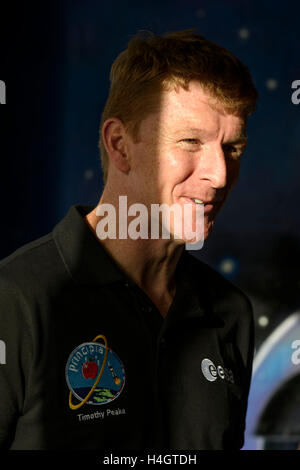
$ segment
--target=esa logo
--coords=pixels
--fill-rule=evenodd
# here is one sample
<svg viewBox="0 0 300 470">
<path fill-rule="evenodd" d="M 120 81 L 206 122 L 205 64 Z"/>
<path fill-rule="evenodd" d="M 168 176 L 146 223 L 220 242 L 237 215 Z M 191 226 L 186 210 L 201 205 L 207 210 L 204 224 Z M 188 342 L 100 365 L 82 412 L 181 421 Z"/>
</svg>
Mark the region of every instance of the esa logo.
<svg viewBox="0 0 300 470">
<path fill-rule="evenodd" d="M 223 380 L 225 380 L 229 382 L 234 383 L 233 373 L 231 369 L 223 368 L 220 364 L 216 367 L 213 362 L 209 359 L 206 358 L 202 360 L 201 365 L 202 372 L 204 376 L 208 381 L 212 382 L 216 380 L 217 380 L 218 376 Z"/>
</svg>

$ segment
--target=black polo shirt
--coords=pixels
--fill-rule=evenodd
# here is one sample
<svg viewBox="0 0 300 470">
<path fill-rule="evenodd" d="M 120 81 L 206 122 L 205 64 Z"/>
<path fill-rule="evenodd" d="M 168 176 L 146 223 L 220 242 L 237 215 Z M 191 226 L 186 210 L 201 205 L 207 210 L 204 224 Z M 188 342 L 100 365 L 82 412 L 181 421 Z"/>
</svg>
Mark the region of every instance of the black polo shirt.
<svg viewBox="0 0 300 470">
<path fill-rule="evenodd" d="M 242 292 L 210 267 L 184 251 L 176 270 L 176 295 L 167 315 L 164 319 L 149 297 L 116 265 L 83 219 L 93 207 L 73 206 L 51 233 L 19 249 L 0 263 L 0 338 L 5 349 L 0 366 L 0 447 L 10 449 L 116 449 L 120 450 L 175 449 L 240 449 L 243 444 L 245 417 L 253 357 L 253 317 L 250 302 Z"/>
</svg>

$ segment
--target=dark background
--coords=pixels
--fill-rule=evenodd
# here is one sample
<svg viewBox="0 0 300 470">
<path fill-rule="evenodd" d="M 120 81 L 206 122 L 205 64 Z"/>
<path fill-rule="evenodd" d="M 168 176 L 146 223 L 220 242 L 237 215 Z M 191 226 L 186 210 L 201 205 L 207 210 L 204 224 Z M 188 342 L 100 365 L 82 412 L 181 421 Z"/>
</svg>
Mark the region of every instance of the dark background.
<svg viewBox="0 0 300 470">
<path fill-rule="evenodd" d="M 244 157 L 239 181 L 216 222 L 214 232 L 197 255 L 242 288 L 253 302 L 256 325 L 256 351 L 273 330 L 289 315 L 299 309 L 300 273 L 299 173 L 300 169 L 300 106 L 292 103 L 292 82 L 300 79 L 300 2 L 200 0 L 144 1 L 135 0 L 107 2 L 92 0 L 54 1 L 48 2 L 17 2 L 2 9 L 1 36 L 0 78 L 6 82 L 7 104 L 0 106 L 1 208 L 0 260 L 24 244 L 49 232 L 73 204 L 96 204 L 103 186 L 97 145 L 101 113 L 108 94 L 110 65 L 139 29 L 148 29 L 156 33 L 193 28 L 211 40 L 224 46 L 239 57 L 250 69 L 260 97 L 257 111 L 250 118 L 248 128 L 249 143 Z"/>
</svg>

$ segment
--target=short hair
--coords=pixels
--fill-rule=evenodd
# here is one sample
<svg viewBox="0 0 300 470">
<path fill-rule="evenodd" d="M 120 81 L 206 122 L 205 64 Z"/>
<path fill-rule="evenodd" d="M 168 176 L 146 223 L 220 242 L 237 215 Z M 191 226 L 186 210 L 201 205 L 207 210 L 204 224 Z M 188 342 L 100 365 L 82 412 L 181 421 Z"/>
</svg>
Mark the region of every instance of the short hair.
<svg viewBox="0 0 300 470">
<path fill-rule="evenodd" d="M 107 100 L 101 117 L 99 145 L 103 174 L 104 183 L 106 183 L 108 170 L 108 156 L 102 140 L 102 128 L 105 121 L 111 117 L 118 117 L 123 123 L 126 130 L 137 143 L 140 124 L 150 113 L 159 111 L 159 94 L 163 91 L 181 88 L 188 90 L 188 85 L 191 80 L 197 80 L 206 92 L 219 103 L 228 112 L 239 115 L 246 119 L 255 110 L 258 94 L 248 69 L 239 59 L 223 47 L 206 39 L 194 29 L 166 33 L 162 36 L 156 35 L 150 31 L 140 30 L 129 42 L 127 48 L 120 53 L 112 64 L 110 75 L 110 88 Z"/>
</svg>

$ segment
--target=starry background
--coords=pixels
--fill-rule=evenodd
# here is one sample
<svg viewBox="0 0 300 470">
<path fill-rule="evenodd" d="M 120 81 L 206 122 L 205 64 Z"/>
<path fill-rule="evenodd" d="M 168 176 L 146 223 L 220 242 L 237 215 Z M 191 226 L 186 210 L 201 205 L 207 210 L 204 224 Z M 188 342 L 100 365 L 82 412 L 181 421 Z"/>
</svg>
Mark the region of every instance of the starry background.
<svg viewBox="0 0 300 470">
<path fill-rule="evenodd" d="M 244 156 L 239 181 L 217 221 L 213 233 L 197 256 L 214 267 L 248 294 L 254 306 L 256 333 L 256 350 L 283 320 L 300 307 L 300 276 L 299 272 L 300 250 L 299 196 L 300 148 L 300 106 L 292 103 L 292 82 L 300 79 L 300 2 L 213 0 L 154 0 L 141 3 L 137 0 L 106 2 L 92 0 L 54 1 L 50 2 L 28 2 L 4 13 L 2 21 L 0 79 L 5 81 L 7 105 L 1 107 L 1 207 L 0 260 L 24 244 L 49 232 L 73 203 L 96 204 L 102 187 L 102 178 L 97 144 L 100 118 L 108 93 L 110 64 L 139 29 L 147 29 L 159 34 L 175 30 L 194 28 L 209 39 L 222 45 L 234 53 L 249 67 L 260 96 L 258 108 L 249 121 L 248 130 L 249 143 Z"/>
</svg>

